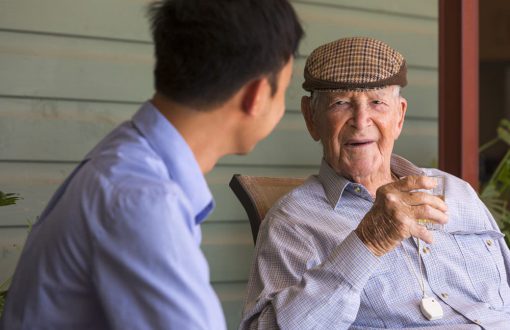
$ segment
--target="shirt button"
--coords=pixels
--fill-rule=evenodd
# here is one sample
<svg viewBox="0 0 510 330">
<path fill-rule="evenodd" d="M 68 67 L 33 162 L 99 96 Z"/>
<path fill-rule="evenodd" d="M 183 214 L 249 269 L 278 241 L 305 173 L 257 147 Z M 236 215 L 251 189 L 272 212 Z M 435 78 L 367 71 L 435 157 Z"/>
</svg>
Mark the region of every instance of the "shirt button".
<svg viewBox="0 0 510 330">
<path fill-rule="evenodd" d="M 428 247 L 424 247 L 422 250 L 424 254 L 426 254 L 430 252 L 430 248 Z"/>
<path fill-rule="evenodd" d="M 446 293 L 441 293 L 441 296 L 445 299 L 447 299 L 448 298 L 448 294 Z"/>
<path fill-rule="evenodd" d="M 358 186 L 357 185 L 354 189 L 354 190 L 358 195 L 361 191 L 361 188 Z"/>
<path fill-rule="evenodd" d="M 474 320 L 473 321 L 473 322 L 479 325 L 482 323 L 478 320 L 476 319 Z"/>
<path fill-rule="evenodd" d="M 488 239 L 486 242 L 488 246 L 492 246 L 493 242 L 491 239 Z"/>
</svg>

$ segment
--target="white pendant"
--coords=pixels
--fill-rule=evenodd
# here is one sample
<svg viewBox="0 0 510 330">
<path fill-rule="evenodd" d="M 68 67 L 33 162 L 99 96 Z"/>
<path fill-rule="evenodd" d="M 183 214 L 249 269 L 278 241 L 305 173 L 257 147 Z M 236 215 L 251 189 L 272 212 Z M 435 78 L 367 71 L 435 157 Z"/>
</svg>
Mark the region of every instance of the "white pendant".
<svg viewBox="0 0 510 330">
<path fill-rule="evenodd" d="M 427 319 L 432 321 L 434 320 L 441 319 L 443 316 L 443 310 L 441 306 L 437 300 L 431 297 L 425 297 L 421 300 L 420 305 L 420 309 L 422 313 Z"/>
</svg>

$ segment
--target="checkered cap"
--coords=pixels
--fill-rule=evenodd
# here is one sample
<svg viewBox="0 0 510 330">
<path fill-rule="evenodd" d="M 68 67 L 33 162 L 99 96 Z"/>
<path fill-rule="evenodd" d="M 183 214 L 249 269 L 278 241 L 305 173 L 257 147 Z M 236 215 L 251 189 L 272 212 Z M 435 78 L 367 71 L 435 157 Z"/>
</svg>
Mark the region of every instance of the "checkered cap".
<svg viewBox="0 0 510 330">
<path fill-rule="evenodd" d="M 303 88 L 308 91 L 345 89 L 350 90 L 379 88 L 391 85 L 399 85 L 403 87 L 407 84 L 407 70 L 405 58 L 398 52 L 379 40 L 366 37 L 353 37 L 340 39 L 321 46 L 314 50 L 307 59 L 304 71 L 305 82 L 303 84 Z"/>
</svg>

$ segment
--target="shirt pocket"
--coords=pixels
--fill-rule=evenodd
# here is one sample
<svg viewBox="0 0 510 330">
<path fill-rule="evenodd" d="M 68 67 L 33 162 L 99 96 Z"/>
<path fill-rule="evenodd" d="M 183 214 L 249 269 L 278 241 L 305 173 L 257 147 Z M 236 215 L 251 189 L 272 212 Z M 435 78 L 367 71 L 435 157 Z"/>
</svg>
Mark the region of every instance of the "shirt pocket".
<svg viewBox="0 0 510 330">
<path fill-rule="evenodd" d="M 502 255 L 499 241 L 503 236 L 500 232 L 493 230 L 477 230 L 473 231 L 461 231 L 451 232 L 459 248 L 465 262 L 467 275 L 475 291 L 480 299 L 485 302 L 498 303 L 498 305 L 502 304 L 500 291 L 506 281 L 506 272 Z"/>
</svg>

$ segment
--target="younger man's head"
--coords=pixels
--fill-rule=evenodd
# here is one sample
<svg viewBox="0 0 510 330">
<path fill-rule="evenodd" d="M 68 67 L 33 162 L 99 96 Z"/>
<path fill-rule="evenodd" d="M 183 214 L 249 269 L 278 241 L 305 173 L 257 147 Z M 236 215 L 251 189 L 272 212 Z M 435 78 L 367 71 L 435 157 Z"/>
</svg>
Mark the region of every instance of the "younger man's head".
<svg viewBox="0 0 510 330">
<path fill-rule="evenodd" d="M 156 91 L 174 102 L 189 106 L 199 110 L 207 110 L 222 104 L 250 80 L 267 76 L 273 95 L 277 89 L 278 74 L 293 56 L 296 51 L 303 32 L 292 6 L 285 0 L 168 0 L 157 2 L 150 7 L 153 37 L 155 45 L 156 66 L 154 71 Z"/>
</svg>

